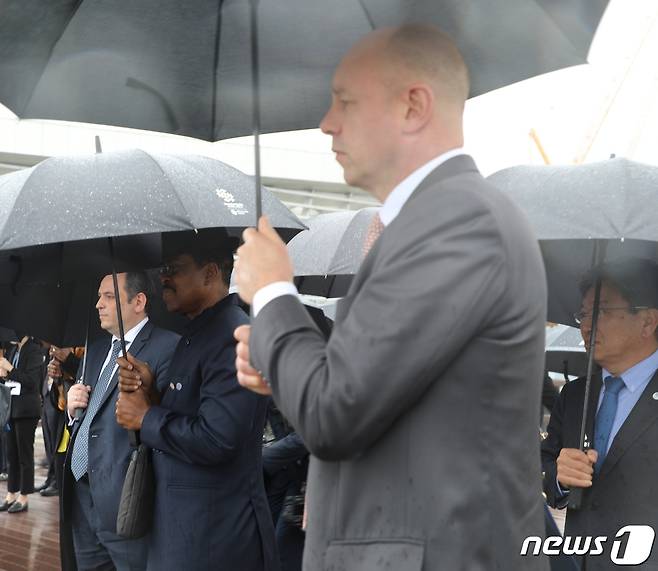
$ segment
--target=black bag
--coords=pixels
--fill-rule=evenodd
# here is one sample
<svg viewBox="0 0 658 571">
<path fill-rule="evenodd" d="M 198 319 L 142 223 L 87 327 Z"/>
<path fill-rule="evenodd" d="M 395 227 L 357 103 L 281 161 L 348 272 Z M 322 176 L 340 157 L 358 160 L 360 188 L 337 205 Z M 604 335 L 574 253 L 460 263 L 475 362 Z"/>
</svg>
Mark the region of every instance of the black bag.
<svg viewBox="0 0 658 571">
<path fill-rule="evenodd" d="M 11 388 L 3 384 L 0 384 L 0 431 L 1 433 L 5 426 L 9 421 L 11 417 Z"/>
<path fill-rule="evenodd" d="M 117 534 L 127 539 L 135 539 L 146 535 L 152 527 L 155 493 L 155 482 L 150 449 L 141 443 L 132 451 L 122 490 L 117 517 Z"/>
</svg>

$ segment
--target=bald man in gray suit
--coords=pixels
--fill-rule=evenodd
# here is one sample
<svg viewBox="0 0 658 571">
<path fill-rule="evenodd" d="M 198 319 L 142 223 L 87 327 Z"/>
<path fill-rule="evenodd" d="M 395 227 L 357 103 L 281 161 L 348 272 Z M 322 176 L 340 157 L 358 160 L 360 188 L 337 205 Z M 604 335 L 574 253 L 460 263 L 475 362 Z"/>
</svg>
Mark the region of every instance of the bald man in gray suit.
<svg viewBox="0 0 658 571">
<path fill-rule="evenodd" d="M 381 29 L 364 38 L 344 58 L 334 76 L 332 105 L 319 127 L 333 137 L 333 149 L 349 183 L 364 188 L 384 202 L 379 215 L 383 230 L 338 308 L 333 332 L 327 341 L 306 314 L 292 283 L 293 270 L 284 245 L 265 219 L 245 232 L 237 266 L 238 291 L 256 315 L 252 325 L 237 329 L 239 382 L 254 391 L 272 394 L 280 409 L 296 428 L 312 455 L 308 487 L 308 525 L 304 570 L 405 571 L 547 570 L 547 559 L 519 555 L 525 536 L 544 536 L 536 410 L 540 402 L 546 310 L 545 276 L 537 243 L 519 210 L 481 177 L 472 159 L 463 153 L 462 117 L 469 79 L 462 58 L 450 40 L 432 26 L 410 25 L 395 29 Z"/>
</svg>

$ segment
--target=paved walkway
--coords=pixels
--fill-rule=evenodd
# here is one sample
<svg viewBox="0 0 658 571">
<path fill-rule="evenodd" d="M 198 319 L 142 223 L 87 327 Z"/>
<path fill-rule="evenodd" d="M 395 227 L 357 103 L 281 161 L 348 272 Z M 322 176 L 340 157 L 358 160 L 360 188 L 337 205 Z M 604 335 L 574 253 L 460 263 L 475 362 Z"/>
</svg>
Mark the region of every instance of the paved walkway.
<svg viewBox="0 0 658 571">
<path fill-rule="evenodd" d="M 29 511 L 15 514 L 0 513 L 0 571 L 60 571 L 58 524 L 59 516 L 58 497 L 45 498 L 36 493 L 29 496 Z M 45 479 L 47 470 L 37 466 L 45 456 L 41 428 L 39 427 L 36 434 L 35 451 L 36 469 L 35 486 L 41 485 Z M 6 490 L 6 482 L 0 482 L 0 500 L 4 501 Z"/>
</svg>

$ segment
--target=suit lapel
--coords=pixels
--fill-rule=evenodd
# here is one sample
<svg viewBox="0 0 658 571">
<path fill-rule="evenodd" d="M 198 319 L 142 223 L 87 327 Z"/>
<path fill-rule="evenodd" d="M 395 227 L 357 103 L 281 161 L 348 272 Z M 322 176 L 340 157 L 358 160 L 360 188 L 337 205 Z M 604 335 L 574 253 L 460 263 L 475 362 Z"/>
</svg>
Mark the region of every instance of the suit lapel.
<svg viewBox="0 0 658 571">
<path fill-rule="evenodd" d="M 410 196 L 407 203 L 413 200 L 427 189 L 434 187 L 446 179 L 469 171 L 479 174 L 477 167 L 471 157 L 467 155 L 458 155 L 441 164 L 428 174 Z M 336 313 L 336 322 L 341 322 L 349 311 L 354 297 L 358 292 L 369 275 L 382 243 L 382 236 L 376 241 L 366 256 L 353 280 L 346 296 L 337 304 Z M 406 205 L 405 203 L 398 217 L 404 212 Z M 397 217 L 391 224 L 395 224 Z M 385 234 L 388 227 L 383 230 Z"/>
<path fill-rule="evenodd" d="M 618 432 L 615 437 L 602 466 L 599 478 L 605 477 L 614 467 L 623 455 L 631 446 L 636 439 L 652 424 L 658 420 L 658 400 L 653 398 L 654 393 L 658 392 L 658 371 L 654 375 Z"/>
<path fill-rule="evenodd" d="M 131 344 L 128 350 L 129 353 L 135 357 L 137 357 L 146 343 L 150 336 L 153 326 L 149 320 L 140 331 L 135 339 Z M 110 396 L 114 391 L 118 384 L 118 368 L 112 377 L 108 386 L 104 393 L 103 398 L 99 406 L 99 410 L 103 407 Z"/>
<path fill-rule="evenodd" d="M 110 347 L 111 342 L 110 338 L 103 339 L 103 343 L 98 345 L 98 350 L 89 355 L 89 360 L 87 363 L 87 370 L 85 374 L 84 382 L 94 389 L 97 383 L 99 375 L 100 375 L 102 366 Z"/>
<path fill-rule="evenodd" d="M 15 356 L 18 351 L 18 349 L 17 345 L 12 345 L 11 349 L 8 352 L 5 356 L 7 360 L 11 363 L 13 363 L 13 360 Z"/>
</svg>

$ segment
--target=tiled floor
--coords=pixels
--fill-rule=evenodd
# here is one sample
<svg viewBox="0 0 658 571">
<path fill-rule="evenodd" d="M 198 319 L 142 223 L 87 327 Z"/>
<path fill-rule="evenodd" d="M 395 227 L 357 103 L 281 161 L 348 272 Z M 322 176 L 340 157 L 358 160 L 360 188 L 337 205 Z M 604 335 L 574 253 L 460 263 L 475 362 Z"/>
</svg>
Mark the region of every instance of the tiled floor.
<svg viewBox="0 0 658 571">
<path fill-rule="evenodd" d="M 60 571 L 58 527 L 59 511 L 57 497 L 45 498 L 36 493 L 29 496 L 29 511 L 15 514 L 0 513 L 0 571 Z M 37 436 L 35 444 L 35 457 L 37 465 L 35 480 L 35 486 L 41 485 L 46 478 L 46 470 L 37 466 L 44 455 L 43 441 L 40 428 L 37 428 Z M 4 500 L 6 489 L 6 482 L 0 482 L 0 500 Z"/>
</svg>

